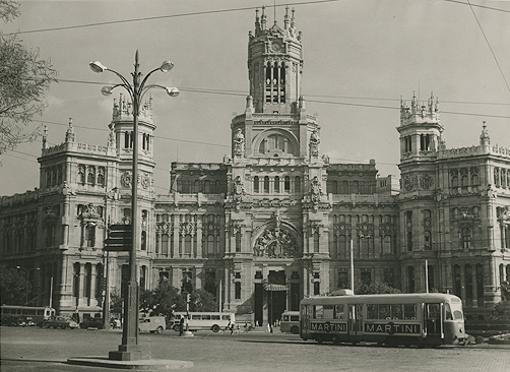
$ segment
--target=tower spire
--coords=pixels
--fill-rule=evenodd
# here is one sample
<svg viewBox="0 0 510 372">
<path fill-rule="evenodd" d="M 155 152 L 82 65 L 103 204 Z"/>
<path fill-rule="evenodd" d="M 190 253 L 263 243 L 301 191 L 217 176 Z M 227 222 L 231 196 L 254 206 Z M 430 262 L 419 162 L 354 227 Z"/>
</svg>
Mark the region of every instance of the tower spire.
<svg viewBox="0 0 510 372">
<path fill-rule="evenodd" d="M 276 11 L 276 0 L 274 0 L 273 3 L 273 12 L 274 22 L 275 26 L 277 24 Z"/>
</svg>

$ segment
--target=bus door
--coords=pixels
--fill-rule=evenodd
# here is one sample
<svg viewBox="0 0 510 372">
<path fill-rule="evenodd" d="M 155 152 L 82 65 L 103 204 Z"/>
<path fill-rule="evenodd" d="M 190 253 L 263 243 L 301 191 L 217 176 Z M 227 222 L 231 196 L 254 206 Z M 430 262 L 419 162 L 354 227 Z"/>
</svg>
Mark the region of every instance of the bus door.
<svg viewBox="0 0 510 372">
<path fill-rule="evenodd" d="M 428 303 L 430 304 L 425 304 L 424 309 L 424 324 L 425 330 L 428 336 L 437 337 L 442 337 L 442 325 L 443 321 L 442 316 L 442 304 L 438 303 Z"/>
<path fill-rule="evenodd" d="M 350 336 L 354 336 L 358 334 L 361 330 L 361 316 L 362 314 L 360 305 L 348 304 L 348 333 Z"/>
</svg>

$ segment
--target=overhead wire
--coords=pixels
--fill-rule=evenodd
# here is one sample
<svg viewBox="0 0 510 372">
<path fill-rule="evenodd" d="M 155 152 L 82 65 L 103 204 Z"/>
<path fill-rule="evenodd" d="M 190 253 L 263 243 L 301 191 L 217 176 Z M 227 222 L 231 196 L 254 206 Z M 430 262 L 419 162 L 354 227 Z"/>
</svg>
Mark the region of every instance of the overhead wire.
<svg viewBox="0 0 510 372">
<path fill-rule="evenodd" d="M 471 4 L 470 0 L 467 0 L 469 7 L 474 18 L 477 24 L 479 29 L 481 32 L 490 51 L 496 65 L 502 77 L 508 91 L 510 94 L 510 86 L 508 81 L 500 64 L 494 49 L 491 44 L 473 8 Z"/>
<path fill-rule="evenodd" d="M 198 11 L 187 12 L 164 15 L 122 19 L 120 20 L 115 20 L 98 22 L 94 22 L 82 24 L 56 27 L 52 27 L 29 30 L 22 30 L 12 34 L 25 34 L 55 31 L 59 31 L 75 29 L 86 28 L 109 25 L 136 22 L 157 20 L 171 18 L 201 15 L 234 12 L 259 9 L 263 6 L 260 5 L 258 6 L 252 6 L 233 8 L 228 8 Z M 266 7 L 275 7 L 296 6 L 316 4 L 329 3 L 342 1 L 344 0 L 318 0 L 316 1 L 305 1 L 279 4 L 273 5 L 275 4 L 266 5 Z"/>
<path fill-rule="evenodd" d="M 186 12 L 156 16 L 152 16 L 105 21 L 65 26 L 43 28 L 28 30 L 22 30 L 9 34 L 26 34 L 46 32 L 70 30 L 76 29 L 96 27 L 110 25 L 135 22 L 158 20 L 162 19 L 212 14 L 243 11 L 258 9 L 262 7 L 261 5 L 257 6 L 252 6 L 233 8 L 214 9 L 210 10 Z M 269 4 L 265 7 L 282 7 L 291 6 L 312 5 L 317 4 L 338 2 L 344 0 L 319 0 L 315 1 L 308 1 L 294 2 L 279 4 Z M 480 4 L 470 4 L 473 6 L 489 10 L 501 12 L 510 13 L 510 10 L 488 6 Z M 441 0 L 445 2 L 455 3 L 465 5 L 469 5 L 468 3 L 456 0 Z"/>
</svg>

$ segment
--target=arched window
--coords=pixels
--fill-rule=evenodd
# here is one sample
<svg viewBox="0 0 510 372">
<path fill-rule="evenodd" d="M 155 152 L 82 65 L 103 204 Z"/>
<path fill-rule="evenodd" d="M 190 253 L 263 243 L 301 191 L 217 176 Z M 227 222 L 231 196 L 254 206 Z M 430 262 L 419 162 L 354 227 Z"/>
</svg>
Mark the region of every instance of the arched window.
<svg viewBox="0 0 510 372">
<path fill-rule="evenodd" d="M 204 186 L 203 192 L 206 194 L 210 194 L 211 192 L 211 185 L 210 181 L 206 180 L 205 180 L 203 184 Z"/>
<path fill-rule="evenodd" d="M 352 193 L 355 194 L 359 194 L 359 182 L 357 181 L 353 181 L 352 184 Z"/>
<path fill-rule="evenodd" d="M 269 183 L 270 185 L 269 177 L 267 176 L 265 176 L 263 182 L 263 189 L 264 193 L 269 193 Z"/>
<path fill-rule="evenodd" d="M 126 131 L 124 133 L 124 146 L 125 148 L 129 148 L 130 146 L 130 132 Z"/>
<path fill-rule="evenodd" d="M 457 188 L 458 186 L 458 178 L 457 176 L 453 176 L 451 179 L 451 185 L 453 188 Z"/>
<path fill-rule="evenodd" d="M 98 185 L 103 186 L 105 185 L 105 169 L 104 167 L 100 167 L 98 168 L 98 172 L 97 181 Z"/>
<path fill-rule="evenodd" d="M 58 166 L 57 169 L 57 184 L 62 184 L 62 166 Z"/>
<path fill-rule="evenodd" d="M 387 235 L 383 237 L 383 255 L 388 255 L 392 254 L 392 240 L 391 236 Z"/>
<path fill-rule="evenodd" d="M 280 191 L 280 180 L 279 176 L 275 176 L 274 181 L 274 191 L 275 193 L 279 193 Z"/>
<path fill-rule="evenodd" d="M 85 170 L 85 166 L 83 165 L 79 165 L 78 174 L 78 182 L 82 184 L 85 184 L 86 180 Z"/>
<path fill-rule="evenodd" d="M 253 180 L 253 192 L 255 193 L 259 193 L 259 177 L 257 176 L 255 176 Z"/>
</svg>

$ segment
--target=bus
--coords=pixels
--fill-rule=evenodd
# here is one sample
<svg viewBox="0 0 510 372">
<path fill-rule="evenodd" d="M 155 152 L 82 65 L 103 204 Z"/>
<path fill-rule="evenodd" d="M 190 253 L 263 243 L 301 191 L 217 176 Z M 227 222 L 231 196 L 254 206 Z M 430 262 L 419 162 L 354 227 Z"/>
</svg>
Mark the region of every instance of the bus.
<svg viewBox="0 0 510 372">
<path fill-rule="evenodd" d="M 465 332 L 462 305 L 461 299 L 453 295 L 436 293 L 434 294 L 398 294 L 376 295 L 326 296 L 309 297 L 302 300 L 300 306 L 300 337 L 305 340 L 312 339 L 320 343 L 324 341 L 330 341 L 335 343 L 348 342 L 355 344 L 361 341 L 376 342 L 381 345 L 404 345 L 437 346 L 445 344 L 463 343 L 467 337 Z"/>
<path fill-rule="evenodd" d="M 49 319 L 55 316 L 56 312 L 54 308 L 48 307 L 33 307 L 27 306 L 5 305 L 1 305 L 1 325 L 25 325 L 32 321 L 36 325 L 41 324 L 43 320 Z"/>
<path fill-rule="evenodd" d="M 280 327 L 280 331 L 286 333 L 299 334 L 300 322 L 300 311 L 284 311 L 281 316 Z"/>
<path fill-rule="evenodd" d="M 214 312 L 189 312 L 188 324 L 188 328 L 190 331 L 207 330 L 211 330 L 216 333 L 225 328 L 230 324 L 235 323 L 235 317 L 234 313 Z M 186 319 L 186 312 L 177 312 L 173 314 L 175 316 L 171 327 L 178 332 L 181 318 Z"/>
</svg>

